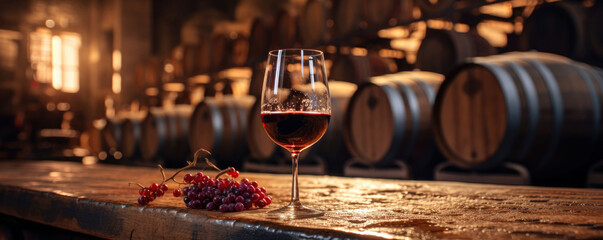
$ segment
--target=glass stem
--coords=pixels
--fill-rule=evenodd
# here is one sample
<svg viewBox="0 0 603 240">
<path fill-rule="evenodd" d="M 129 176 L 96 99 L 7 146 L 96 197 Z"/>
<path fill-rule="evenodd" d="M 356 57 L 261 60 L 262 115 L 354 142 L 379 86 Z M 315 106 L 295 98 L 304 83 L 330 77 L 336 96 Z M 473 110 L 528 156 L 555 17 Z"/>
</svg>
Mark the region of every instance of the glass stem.
<svg viewBox="0 0 603 240">
<path fill-rule="evenodd" d="M 300 201 L 299 200 L 298 177 L 298 168 L 299 152 L 291 152 L 292 162 L 292 187 L 291 200 L 290 205 L 301 205 Z"/>
</svg>

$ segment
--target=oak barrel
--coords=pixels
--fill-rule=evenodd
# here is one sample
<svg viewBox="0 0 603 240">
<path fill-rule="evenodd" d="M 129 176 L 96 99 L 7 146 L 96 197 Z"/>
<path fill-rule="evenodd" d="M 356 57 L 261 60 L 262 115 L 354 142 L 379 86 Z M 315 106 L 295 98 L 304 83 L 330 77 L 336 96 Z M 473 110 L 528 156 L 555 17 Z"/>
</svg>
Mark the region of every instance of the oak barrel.
<svg viewBox="0 0 603 240">
<path fill-rule="evenodd" d="M 335 37 L 340 38 L 346 37 L 358 29 L 361 19 L 362 8 L 362 4 L 361 0 L 335 0 L 333 8 L 333 20 Z"/>
<path fill-rule="evenodd" d="M 292 15 L 289 11 L 284 10 L 280 10 L 277 14 L 272 31 L 272 49 L 276 49 L 293 48 L 298 40 L 298 34 L 297 17 Z M 266 52 L 264 57 L 263 61 L 267 56 Z"/>
<path fill-rule="evenodd" d="M 249 45 L 250 47 L 248 55 L 248 64 L 251 65 L 261 61 L 266 61 L 268 53 L 270 44 L 269 30 L 266 21 L 259 18 L 255 18 L 252 23 L 249 36 Z"/>
<path fill-rule="evenodd" d="M 580 64 L 558 55 L 542 53 L 523 52 L 474 59 L 472 63 L 468 63 L 459 67 L 449 75 L 440 88 L 434 106 L 434 118 L 433 125 L 436 140 L 440 149 L 450 161 L 461 167 L 484 169 L 495 167 L 506 161 L 516 161 L 527 166 L 536 179 L 556 178 L 568 175 L 573 171 L 582 167 L 592 155 L 596 140 L 600 138 L 602 123 L 602 99 L 603 80 L 588 76 L 595 73 L 589 66 Z"/>
<path fill-rule="evenodd" d="M 190 120 L 190 124 L 189 147 L 192 152 L 196 151 L 201 147 L 211 152 L 219 167 L 223 168 L 231 166 L 236 167 L 241 167 L 241 160 L 247 153 L 247 148 L 245 135 L 247 127 L 247 118 L 250 110 L 256 98 L 252 96 L 240 97 L 225 97 L 221 98 L 206 98 L 196 106 Z"/>
<path fill-rule="evenodd" d="M 145 161 L 162 163 L 167 167 L 181 167 L 186 165 L 186 159 L 189 154 L 187 144 L 189 132 L 189 120 L 191 116 L 192 109 L 192 105 L 176 105 L 174 109 L 154 108 L 150 109 L 142 123 L 140 148 L 142 157 Z"/>
<path fill-rule="evenodd" d="M 587 12 L 585 8 L 581 3 L 564 1 L 565 2 L 550 3 L 539 5 L 525 22 L 521 38 L 521 42 L 523 50 L 535 50 L 553 53 L 576 59 L 585 59 L 588 53 L 587 48 L 586 22 Z"/>
<path fill-rule="evenodd" d="M 106 147 L 108 152 L 112 152 L 116 151 L 120 143 L 121 137 L 121 128 L 123 119 L 118 117 L 113 117 L 109 118 L 106 118 L 106 125 L 102 128 L 101 132 L 103 144 L 102 145 Z"/>
<path fill-rule="evenodd" d="M 264 61 L 265 62 L 261 62 L 254 65 L 252 71 L 252 76 L 250 81 L 249 92 L 248 90 L 249 95 L 256 96 L 254 97 L 259 98 L 261 97 L 264 78 L 265 73 L 266 69 L 266 62 Z"/>
<path fill-rule="evenodd" d="M 433 170 L 433 165 L 438 159 L 437 150 L 433 142 L 430 122 L 432 106 L 438 88 L 444 77 L 440 74 L 429 72 L 412 71 L 385 75 L 371 78 L 371 81 L 361 85 L 351 98 L 347 111 L 347 116 L 344 123 L 344 136 L 346 144 L 352 155 L 356 160 L 370 165 L 383 166 L 388 166 L 395 160 L 404 160 L 410 164 L 414 178 L 429 178 Z"/>
<path fill-rule="evenodd" d="M 247 145 L 249 148 L 249 155 L 252 159 L 266 162 L 275 157 L 280 147 L 275 144 L 269 137 L 263 127 L 261 116 L 261 99 L 257 97 L 257 99 L 253 106 L 250 110 L 248 117 L 248 122 L 246 131 L 246 135 Z"/>
<path fill-rule="evenodd" d="M 593 53 L 595 57 L 599 59 L 603 59 L 603 30 L 601 27 L 601 23 L 603 23 L 603 2 L 597 0 L 595 4 L 592 8 L 590 8 L 587 20 L 587 37 Z"/>
<path fill-rule="evenodd" d="M 368 58 L 366 56 L 344 55 L 338 55 L 334 61 L 330 69 L 330 78 L 340 81 L 345 81 L 359 84 L 368 81 L 369 77 L 372 75 Z"/>
<path fill-rule="evenodd" d="M 236 67 L 245 66 L 248 60 L 249 52 L 250 50 L 249 39 L 239 34 L 234 39 L 230 39 L 229 45 L 231 49 L 230 50 L 229 67 Z"/>
<path fill-rule="evenodd" d="M 401 0 L 382 0 L 378 1 L 368 0 L 362 0 L 362 13 L 363 17 L 367 23 L 371 26 L 376 27 L 381 27 L 388 26 L 390 20 L 394 15 L 397 8 L 399 8 L 398 4 L 401 4 Z"/>
<path fill-rule="evenodd" d="M 382 58 L 375 53 L 377 52 L 368 52 L 367 55 L 361 56 L 346 54 L 338 55 L 333 62 L 333 64 L 330 69 L 330 78 L 339 81 L 345 81 L 360 84 L 368 81 L 371 76 L 381 75 L 394 72 L 396 69 L 395 63 L 389 59 Z"/>
<path fill-rule="evenodd" d="M 464 33 L 448 30 L 428 29 L 425 37 L 422 41 L 417 54 L 416 66 L 423 71 L 428 71 L 446 74 L 452 70 L 456 66 L 466 61 L 468 57 L 485 56 L 495 54 L 496 50 L 484 39 L 475 33 Z"/>
<path fill-rule="evenodd" d="M 340 81 L 328 81 L 329 91 L 331 98 L 331 117 L 329 122 L 329 126 L 323 137 L 313 146 L 308 150 L 313 151 L 327 161 L 327 171 L 331 174 L 342 174 L 343 172 L 344 162 L 348 159 L 350 155 L 345 145 L 345 141 L 343 137 L 343 127 L 348 105 L 351 97 L 357 89 L 357 85 L 352 83 Z"/>
<path fill-rule="evenodd" d="M 122 154 L 125 159 L 128 160 L 140 157 L 140 153 L 141 129 L 142 122 L 144 119 L 145 115 L 139 114 L 133 114 L 125 118 L 122 124 L 121 129 L 121 138 L 118 149 Z"/>
<path fill-rule="evenodd" d="M 331 2 L 324 0 L 308 0 L 299 17 L 299 28 L 303 47 L 314 47 L 326 41 L 330 38 L 329 33 L 330 26 L 329 22 Z"/>
</svg>

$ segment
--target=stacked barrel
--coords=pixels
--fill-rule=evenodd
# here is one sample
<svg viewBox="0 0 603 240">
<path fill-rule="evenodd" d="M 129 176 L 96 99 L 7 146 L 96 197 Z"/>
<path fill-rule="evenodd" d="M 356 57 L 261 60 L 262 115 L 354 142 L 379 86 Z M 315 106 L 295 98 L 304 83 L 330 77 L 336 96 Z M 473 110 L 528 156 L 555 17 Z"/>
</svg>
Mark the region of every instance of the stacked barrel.
<svg viewBox="0 0 603 240">
<path fill-rule="evenodd" d="M 386 168 L 393 165 L 393 161 L 398 160 L 406 161 L 410 166 L 413 178 L 422 179 L 431 179 L 434 165 L 441 160 L 432 138 L 430 122 L 432 105 L 437 91 L 444 77 L 438 73 L 414 71 L 385 75 L 371 78 L 370 82 L 361 85 L 351 98 L 347 111 L 344 126 L 344 134 L 347 146 L 355 160 L 362 162 L 368 165 Z"/>
<path fill-rule="evenodd" d="M 601 4 L 597 2 L 590 8 L 574 2 L 562 2 L 539 5 L 525 21 L 524 30 L 518 44 L 521 48 L 555 52 L 564 56 L 535 52 L 515 52 L 493 55 L 506 49 L 493 47 L 479 32 L 477 27 L 468 23 L 465 30 L 450 22 L 450 27 L 434 28 L 426 24 L 414 50 L 400 50 L 408 61 L 413 53 L 417 62 L 406 61 L 407 65 L 401 64 L 399 58 L 388 57 L 379 50 L 393 50 L 376 31 L 393 25 L 448 15 L 457 7 L 466 5 L 470 1 L 426 1 L 396 0 L 380 1 L 358 0 L 308 0 L 295 11 L 285 7 L 247 20 L 219 21 L 213 25 L 214 29 L 201 35 L 196 43 L 183 43 L 175 47 L 163 65 L 152 61 L 155 71 L 148 77 L 159 91 L 163 91 L 161 84 L 181 83 L 187 91 L 191 84 L 187 81 L 201 75 L 206 75 L 204 96 L 198 101 L 184 101 L 187 105 L 151 107 L 145 116 L 109 118 L 100 133 L 102 145 L 111 159 L 133 159 L 142 164 L 163 164 L 169 167 L 182 167 L 197 149 L 204 148 L 213 153 L 213 159 L 220 168 L 231 166 L 240 168 L 246 160 L 268 165 L 281 163 L 289 158 L 288 153 L 269 139 L 263 128 L 260 115 L 261 92 L 264 78 L 266 55 L 271 48 L 318 48 L 326 53 L 333 114 L 328 129 L 323 138 L 301 155 L 302 161 L 316 157 L 324 160 L 329 174 L 341 175 L 347 163 L 352 162 L 376 169 L 394 168 L 398 162 L 404 162 L 410 170 L 410 179 L 433 179 L 435 166 L 445 160 L 463 169 L 488 172 L 510 161 L 525 166 L 530 172 L 534 183 L 544 185 L 579 185 L 586 167 L 603 154 L 603 70 L 567 58 L 582 60 L 601 55 L 600 31 L 594 23 L 600 18 Z M 245 81 L 249 82 L 248 93 L 241 95 L 235 94 L 227 79 L 220 77 L 224 69 L 241 67 L 252 69 Z M 555 28 L 538 28 L 549 20 L 556 21 Z M 412 13 L 420 10 L 422 17 Z M 169 68 L 171 77 L 164 76 Z"/>
<path fill-rule="evenodd" d="M 457 67 L 442 85 L 435 102 L 433 127 L 435 132 L 435 137 L 441 150 L 450 161 L 461 167 L 477 169 L 491 169 L 506 161 L 514 161 L 526 166 L 530 171 L 536 184 L 578 185 L 583 181 L 586 166 L 593 160 L 599 159 L 602 134 L 601 114 L 603 109 L 603 73 L 600 69 L 556 55 L 543 53 L 522 52 L 475 59 L 470 63 Z"/>
</svg>

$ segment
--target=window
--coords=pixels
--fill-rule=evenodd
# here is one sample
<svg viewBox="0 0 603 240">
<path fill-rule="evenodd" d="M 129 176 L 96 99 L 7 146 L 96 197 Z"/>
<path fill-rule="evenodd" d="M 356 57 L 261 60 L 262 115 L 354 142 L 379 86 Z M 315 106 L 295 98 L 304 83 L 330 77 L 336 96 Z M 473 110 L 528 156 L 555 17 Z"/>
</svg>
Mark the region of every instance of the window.
<svg viewBox="0 0 603 240">
<path fill-rule="evenodd" d="M 31 67 L 34 72 L 35 80 L 42 83 L 51 83 L 53 88 L 65 92 L 74 93 L 79 91 L 79 50 L 81 43 L 81 38 L 79 34 L 67 32 L 55 33 L 48 29 L 43 28 L 39 28 L 30 34 L 30 55 Z"/>
</svg>

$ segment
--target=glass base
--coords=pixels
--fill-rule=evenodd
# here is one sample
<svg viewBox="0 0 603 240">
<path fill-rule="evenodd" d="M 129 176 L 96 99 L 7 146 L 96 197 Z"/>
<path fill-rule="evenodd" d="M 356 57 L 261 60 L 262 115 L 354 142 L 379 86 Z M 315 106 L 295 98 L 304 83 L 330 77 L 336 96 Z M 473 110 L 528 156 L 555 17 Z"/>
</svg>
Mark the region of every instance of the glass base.
<svg viewBox="0 0 603 240">
<path fill-rule="evenodd" d="M 324 212 L 303 206 L 301 203 L 290 203 L 290 204 L 281 208 L 267 212 L 269 218 L 286 219 L 296 219 L 316 217 L 323 216 Z"/>
</svg>

